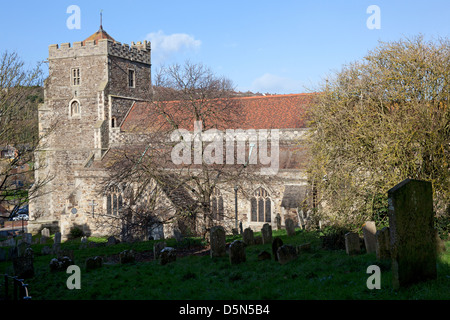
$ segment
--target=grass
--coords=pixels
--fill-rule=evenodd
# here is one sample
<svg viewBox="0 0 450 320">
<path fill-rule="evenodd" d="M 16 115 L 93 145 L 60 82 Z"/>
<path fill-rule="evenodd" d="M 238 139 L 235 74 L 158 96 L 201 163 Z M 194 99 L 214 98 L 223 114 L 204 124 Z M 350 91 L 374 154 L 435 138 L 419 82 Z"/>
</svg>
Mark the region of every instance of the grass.
<svg viewBox="0 0 450 320">
<path fill-rule="evenodd" d="M 33 300 L 92 300 L 96 299 L 109 300 L 247 300 L 300 300 L 304 299 L 337 300 L 374 299 L 378 300 L 413 299 L 449 300 L 450 294 L 450 242 L 446 243 L 447 251 L 439 257 L 437 266 L 438 274 L 437 280 L 427 281 L 396 291 L 392 289 L 390 261 L 377 261 L 374 254 L 363 254 L 349 257 L 344 250 L 322 250 L 318 234 L 298 230 L 295 236 L 287 237 L 284 230 L 274 232 L 274 236 L 280 236 L 285 244 L 300 244 L 311 241 L 312 251 L 302 254 L 295 260 L 283 265 L 273 260 L 258 261 L 257 255 L 263 250 L 271 252 L 271 245 L 255 245 L 246 248 L 247 262 L 237 265 L 231 265 L 227 257 L 211 259 L 209 255 L 178 258 L 176 262 L 161 266 L 158 261 L 138 262 L 123 265 L 119 264 L 104 264 L 102 268 L 86 272 L 84 265 L 86 259 L 97 255 L 108 256 L 118 253 L 126 249 L 132 249 L 138 252 L 152 250 L 154 241 L 142 242 L 131 244 L 123 243 L 113 246 L 79 249 L 80 239 L 62 243 L 62 248 L 73 250 L 75 263 L 81 268 L 81 290 L 69 290 L 65 284 L 70 275 L 65 272 L 49 272 L 49 262 L 54 256 L 50 255 L 42 256 L 38 254 L 44 245 L 32 245 L 35 253 L 35 277 L 26 280 Z M 366 273 L 367 267 L 375 264 L 381 268 L 381 289 L 369 290 L 365 284 L 370 274 Z M 2 262 L 0 266 L 0 273 L 12 273 L 12 262 Z M 89 238 L 90 241 L 105 242 L 103 238 Z M 167 240 L 169 246 L 177 246 L 173 239 Z M 240 237 L 230 238 L 226 241 L 231 241 Z"/>
</svg>

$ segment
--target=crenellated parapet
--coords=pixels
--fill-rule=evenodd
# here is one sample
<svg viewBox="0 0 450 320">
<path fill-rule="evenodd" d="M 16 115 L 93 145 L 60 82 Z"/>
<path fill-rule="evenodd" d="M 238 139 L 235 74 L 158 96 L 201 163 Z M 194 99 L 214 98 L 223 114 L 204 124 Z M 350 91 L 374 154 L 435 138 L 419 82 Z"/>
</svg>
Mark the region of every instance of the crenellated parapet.
<svg viewBox="0 0 450 320">
<path fill-rule="evenodd" d="M 150 53 L 151 51 L 151 45 L 149 41 L 137 42 L 136 43 L 132 42 L 131 46 L 127 44 L 124 44 L 107 39 L 102 39 L 98 40 L 91 40 L 75 42 L 73 44 L 67 43 L 62 43 L 61 45 L 55 44 L 49 46 L 49 60 L 55 59 L 79 57 L 98 55 L 106 55 L 113 56 L 150 65 L 151 61 Z"/>
</svg>

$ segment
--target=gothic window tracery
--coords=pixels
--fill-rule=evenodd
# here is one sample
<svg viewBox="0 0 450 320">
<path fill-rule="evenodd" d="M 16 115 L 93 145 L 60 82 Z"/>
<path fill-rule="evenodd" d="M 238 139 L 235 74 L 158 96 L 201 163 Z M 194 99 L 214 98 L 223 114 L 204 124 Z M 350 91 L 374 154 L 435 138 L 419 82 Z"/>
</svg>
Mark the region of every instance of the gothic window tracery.
<svg viewBox="0 0 450 320">
<path fill-rule="evenodd" d="M 271 199 L 267 191 L 263 187 L 259 187 L 254 193 L 250 201 L 251 207 L 251 222 L 271 222 Z"/>
</svg>

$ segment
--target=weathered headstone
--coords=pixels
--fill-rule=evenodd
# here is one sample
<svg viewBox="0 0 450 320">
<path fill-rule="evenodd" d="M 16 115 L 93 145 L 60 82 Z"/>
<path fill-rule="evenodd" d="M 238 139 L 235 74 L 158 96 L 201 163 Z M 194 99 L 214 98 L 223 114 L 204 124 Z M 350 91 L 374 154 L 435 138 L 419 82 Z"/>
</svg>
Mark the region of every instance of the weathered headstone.
<svg viewBox="0 0 450 320">
<path fill-rule="evenodd" d="M 359 254 L 361 249 L 360 246 L 360 242 L 359 235 L 353 232 L 349 232 L 345 234 L 345 243 L 346 253 L 349 255 Z"/>
<path fill-rule="evenodd" d="M 390 257 L 390 242 L 389 229 L 387 226 L 376 232 L 376 256 L 378 260 L 389 259 Z"/>
<path fill-rule="evenodd" d="M 253 230 L 249 227 L 245 229 L 243 233 L 243 241 L 245 245 L 249 246 L 254 244 L 254 235 Z"/>
<path fill-rule="evenodd" d="M 160 255 L 160 252 L 167 246 L 166 242 L 162 241 L 154 243 L 153 251 L 154 253 L 154 259 L 159 259 Z"/>
<path fill-rule="evenodd" d="M 176 251 L 174 248 L 170 247 L 165 247 L 160 253 L 160 264 L 163 265 L 167 264 L 168 263 L 176 261 Z"/>
<path fill-rule="evenodd" d="M 437 260 L 432 193 L 432 186 L 431 182 L 418 180 L 406 179 L 388 191 L 390 243 L 392 262 L 392 280 L 394 289 L 398 289 L 417 282 L 437 278 L 436 258 Z"/>
<path fill-rule="evenodd" d="M 288 236 L 294 236 L 295 234 L 295 225 L 293 220 L 289 218 L 288 217 L 285 221 L 285 225 L 286 231 Z"/>
<path fill-rule="evenodd" d="M 2 262 L 6 261 L 7 255 L 7 251 L 5 249 L 1 248 L 0 249 L 0 262 Z"/>
<path fill-rule="evenodd" d="M 54 236 L 54 244 L 61 244 L 61 234 L 60 232 L 56 232 Z"/>
<path fill-rule="evenodd" d="M 277 230 L 281 230 L 281 217 L 279 213 L 277 213 L 275 218 Z"/>
<path fill-rule="evenodd" d="M 226 255 L 226 236 L 224 228 L 221 226 L 215 226 L 210 229 L 210 254 L 211 258 L 217 257 L 221 257 Z"/>
<path fill-rule="evenodd" d="M 24 253 L 20 256 L 13 259 L 13 264 L 14 272 L 16 276 L 23 279 L 30 278 L 34 276 L 34 261 L 33 250 L 30 248 L 26 248 Z"/>
<path fill-rule="evenodd" d="M 230 263 L 233 264 L 237 264 L 242 263 L 246 261 L 246 257 L 245 246 L 244 242 L 240 240 L 235 240 L 230 244 L 229 253 Z"/>
<path fill-rule="evenodd" d="M 86 271 L 95 270 L 93 269 L 101 268 L 103 264 L 103 259 L 99 256 L 94 256 L 96 257 L 91 257 L 87 259 L 86 258 L 85 265 Z"/>
<path fill-rule="evenodd" d="M 31 245 L 33 240 L 32 239 L 32 234 L 30 233 L 24 233 L 23 236 L 23 241 L 29 245 Z"/>
<path fill-rule="evenodd" d="M 375 235 L 377 231 L 376 226 L 374 221 L 366 221 L 363 226 L 362 230 L 363 230 L 364 241 L 366 250 L 367 253 L 371 253 L 376 252 L 376 239 Z"/>
<path fill-rule="evenodd" d="M 278 261 L 281 264 L 285 264 L 297 258 L 297 252 L 296 248 L 292 245 L 287 244 L 280 247 L 279 247 L 277 251 Z"/>
<path fill-rule="evenodd" d="M 119 259 L 121 264 L 130 263 L 135 261 L 135 254 L 133 250 L 125 250 L 119 253 Z"/>
<path fill-rule="evenodd" d="M 275 261 L 278 261 L 278 257 L 277 254 L 278 248 L 282 246 L 283 245 L 283 241 L 279 237 L 275 237 L 272 243 L 272 253 L 274 257 Z"/>
<path fill-rule="evenodd" d="M 108 246 L 115 245 L 121 242 L 119 241 L 121 240 L 116 239 L 114 236 L 110 236 L 109 238 L 108 236 L 107 243 L 106 245 Z"/>
<path fill-rule="evenodd" d="M 263 245 L 264 244 L 272 243 L 273 239 L 272 234 L 272 228 L 270 224 L 266 223 L 262 226 L 261 232 Z"/>
<path fill-rule="evenodd" d="M 70 257 L 64 256 L 62 257 L 54 258 L 50 261 L 49 266 L 51 271 L 66 271 L 69 266 L 74 264 L 74 262 Z"/>
<path fill-rule="evenodd" d="M 50 236 L 50 230 L 47 228 L 43 228 L 41 231 L 41 236 L 44 237 L 49 238 Z"/>
</svg>

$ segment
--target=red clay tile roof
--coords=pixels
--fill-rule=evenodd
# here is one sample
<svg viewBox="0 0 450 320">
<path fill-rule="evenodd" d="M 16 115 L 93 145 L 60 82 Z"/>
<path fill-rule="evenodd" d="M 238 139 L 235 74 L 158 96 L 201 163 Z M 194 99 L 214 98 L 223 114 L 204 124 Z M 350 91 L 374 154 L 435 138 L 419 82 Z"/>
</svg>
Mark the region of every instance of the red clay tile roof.
<svg viewBox="0 0 450 320">
<path fill-rule="evenodd" d="M 84 45 L 86 41 L 94 40 L 95 42 L 93 43 L 97 44 L 98 40 L 103 39 L 109 39 L 115 42 L 115 39 L 110 36 L 106 31 L 105 32 L 101 26 L 100 29 L 95 33 L 90 36 L 83 41 L 83 45 Z"/>
<path fill-rule="evenodd" d="M 279 95 L 233 98 L 233 102 L 237 105 L 239 110 L 234 117 L 230 114 L 226 115 L 227 119 L 222 119 L 221 124 L 216 126 L 219 129 L 287 129 L 302 128 L 306 127 L 306 116 L 314 94 L 290 94 L 288 95 Z M 194 117 L 184 114 L 177 109 L 177 101 L 165 102 L 164 107 L 158 109 L 154 103 L 144 102 L 136 102 L 133 106 L 121 125 L 121 130 L 125 132 L 133 132 L 137 133 L 142 132 L 155 131 L 165 127 L 167 128 L 167 119 L 172 119 L 183 129 L 193 130 Z M 167 110 L 167 114 L 163 115 L 157 110 Z"/>
</svg>

